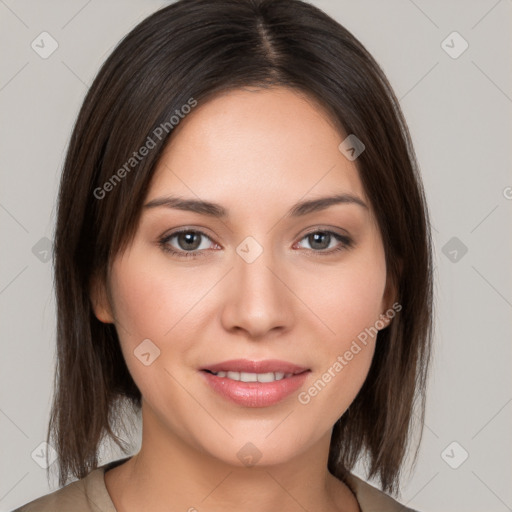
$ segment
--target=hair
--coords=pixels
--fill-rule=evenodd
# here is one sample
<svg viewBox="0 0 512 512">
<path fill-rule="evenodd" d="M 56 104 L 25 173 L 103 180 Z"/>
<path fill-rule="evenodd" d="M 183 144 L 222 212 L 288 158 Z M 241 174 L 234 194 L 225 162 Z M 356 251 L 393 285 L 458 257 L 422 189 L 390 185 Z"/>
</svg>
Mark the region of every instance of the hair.
<svg viewBox="0 0 512 512">
<path fill-rule="evenodd" d="M 61 487 L 71 476 L 81 479 L 98 466 L 98 447 L 108 437 L 124 450 L 123 441 L 113 432 L 125 404 L 140 412 L 141 394 L 126 367 L 115 326 L 101 322 L 94 316 L 90 293 L 93 276 L 107 284 L 113 258 L 133 240 L 145 196 L 160 157 L 172 133 L 168 120 L 193 100 L 201 104 L 219 94 L 246 87 L 288 87 L 313 99 L 349 134 L 355 134 L 366 146 L 355 162 L 366 193 L 376 215 L 385 250 L 387 276 L 396 286 L 396 299 L 402 307 L 388 327 L 380 331 L 368 376 L 352 404 L 333 426 L 327 469 L 341 480 L 364 454 L 368 461 L 368 478 L 378 477 L 383 490 L 396 494 L 399 489 L 399 476 L 409 445 L 417 406 L 422 429 L 425 410 L 425 392 L 432 342 L 432 248 L 427 206 L 411 138 L 398 101 L 383 71 L 362 44 L 344 27 L 316 7 L 299 0 L 180 0 L 147 17 L 124 37 L 103 64 L 83 102 L 69 142 L 59 190 L 54 246 L 54 262 L 57 315 L 57 361 L 47 441 L 56 449 Z M 143 157 L 141 149 L 151 138 L 153 146 Z"/>
</svg>

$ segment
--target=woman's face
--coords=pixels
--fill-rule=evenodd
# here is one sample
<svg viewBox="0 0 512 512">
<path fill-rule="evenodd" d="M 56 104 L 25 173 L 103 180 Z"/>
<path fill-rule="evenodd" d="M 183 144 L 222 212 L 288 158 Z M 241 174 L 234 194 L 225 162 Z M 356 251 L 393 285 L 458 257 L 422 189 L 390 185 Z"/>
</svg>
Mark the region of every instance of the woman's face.
<svg viewBox="0 0 512 512">
<path fill-rule="evenodd" d="M 111 303 L 97 301 L 96 314 L 103 321 L 115 321 L 127 366 L 143 397 L 144 429 L 153 428 L 153 439 L 177 439 L 194 449 L 230 464 L 242 465 L 250 459 L 261 464 L 276 464 L 329 443 L 332 426 L 354 400 L 366 377 L 374 351 L 375 338 L 367 334 L 391 304 L 386 291 L 386 264 L 380 233 L 353 161 L 348 160 L 338 148 L 345 136 L 338 132 L 318 106 L 288 88 L 231 91 L 195 108 L 178 126 L 155 172 L 133 243 L 115 259 L 110 280 Z M 273 382 L 236 382 L 240 375 L 214 376 L 203 370 L 223 362 L 241 359 L 253 361 L 279 360 L 308 371 Z M 341 194 L 357 200 L 333 203 L 324 208 L 304 207 L 294 210 L 298 203 Z M 240 377 L 247 380 L 272 380 L 283 364 L 261 368 Z M 188 208 L 186 201 L 215 203 L 225 214 L 219 217 L 208 207 Z M 170 197 L 184 201 L 178 208 Z M 280 373 L 293 373 L 288 367 Z"/>
</svg>

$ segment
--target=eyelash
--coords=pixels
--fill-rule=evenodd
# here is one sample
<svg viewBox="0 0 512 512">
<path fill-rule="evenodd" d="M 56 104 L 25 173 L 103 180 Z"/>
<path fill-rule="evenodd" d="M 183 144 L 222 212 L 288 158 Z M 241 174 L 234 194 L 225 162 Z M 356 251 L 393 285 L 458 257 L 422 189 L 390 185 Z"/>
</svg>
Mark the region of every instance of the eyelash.
<svg viewBox="0 0 512 512">
<path fill-rule="evenodd" d="M 193 229 L 183 229 L 174 232 L 159 239 L 158 243 L 164 252 L 169 253 L 174 256 L 182 258 L 192 258 L 205 256 L 204 252 L 190 251 L 180 251 L 173 249 L 169 246 L 169 241 L 173 238 L 183 233 L 191 233 L 203 236 L 211 240 L 204 232 Z M 311 235 L 319 233 L 331 235 L 342 244 L 337 247 L 329 250 L 320 250 L 308 249 L 307 251 L 315 253 L 321 256 L 327 256 L 337 252 L 352 248 L 354 244 L 352 239 L 348 237 L 329 230 L 323 230 L 317 229 L 306 234 L 300 241 L 301 241 Z"/>
</svg>

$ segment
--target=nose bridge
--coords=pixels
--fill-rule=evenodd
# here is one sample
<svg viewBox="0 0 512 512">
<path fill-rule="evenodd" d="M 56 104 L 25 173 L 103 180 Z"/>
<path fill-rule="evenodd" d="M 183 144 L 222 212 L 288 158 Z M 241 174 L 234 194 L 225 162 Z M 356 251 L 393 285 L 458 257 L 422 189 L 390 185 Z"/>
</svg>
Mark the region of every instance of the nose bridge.
<svg viewBox="0 0 512 512">
<path fill-rule="evenodd" d="M 262 336 L 268 331 L 277 327 L 282 328 L 288 327 L 292 319 L 291 302 L 291 295 L 282 281 L 286 282 L 286 276 L 279 276 L 284 265 L 277 261 L 277 255 L 274 254 L 269 241 L 262 243 L 258 242 L 254 237 L 247 237 L 238 245 L 234 259 L 234 265 L 229 284 L 231 290 L 227 292 L 223 315 L 223 321 L 227 329 L 240 328 L 246 330 L 252 337 Z"/>
<path fill-rule="evenodd" d="M 235 273 L 240 284 L 248 291 L 258 292 L 258 295 L 267 295 L 274 296 L 276 292 L 275 274 L 276 258 L 269 243 L 264 246 L 258 242 L 252 237 L 248 237 L 236 248 L 235 267 Z M 274 268 L 274 272 L 270 271 Z"/>
</svg>

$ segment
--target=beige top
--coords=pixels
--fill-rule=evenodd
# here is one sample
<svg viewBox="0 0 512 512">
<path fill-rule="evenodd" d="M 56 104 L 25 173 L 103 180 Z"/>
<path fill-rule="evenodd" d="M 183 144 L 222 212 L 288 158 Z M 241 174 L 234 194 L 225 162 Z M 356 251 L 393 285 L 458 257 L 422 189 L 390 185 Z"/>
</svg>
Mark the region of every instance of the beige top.
<svg viewBox="0 0 512 512">
<path fill-rule="evenodd" d="M 125 462 L 130 457 L 126 457 L 103 465 L 92 471 L 84 478 L 71 483 L 58 490 L 34 500 L 11 512 L 117 512 L 105 485 L 104 472 Z M 413 510 L 405 507 L 391 497 L 354 475 L 349 473 L 348 482 L 356 497 L 362 512 L 416 512 Z"/>
</svg>

